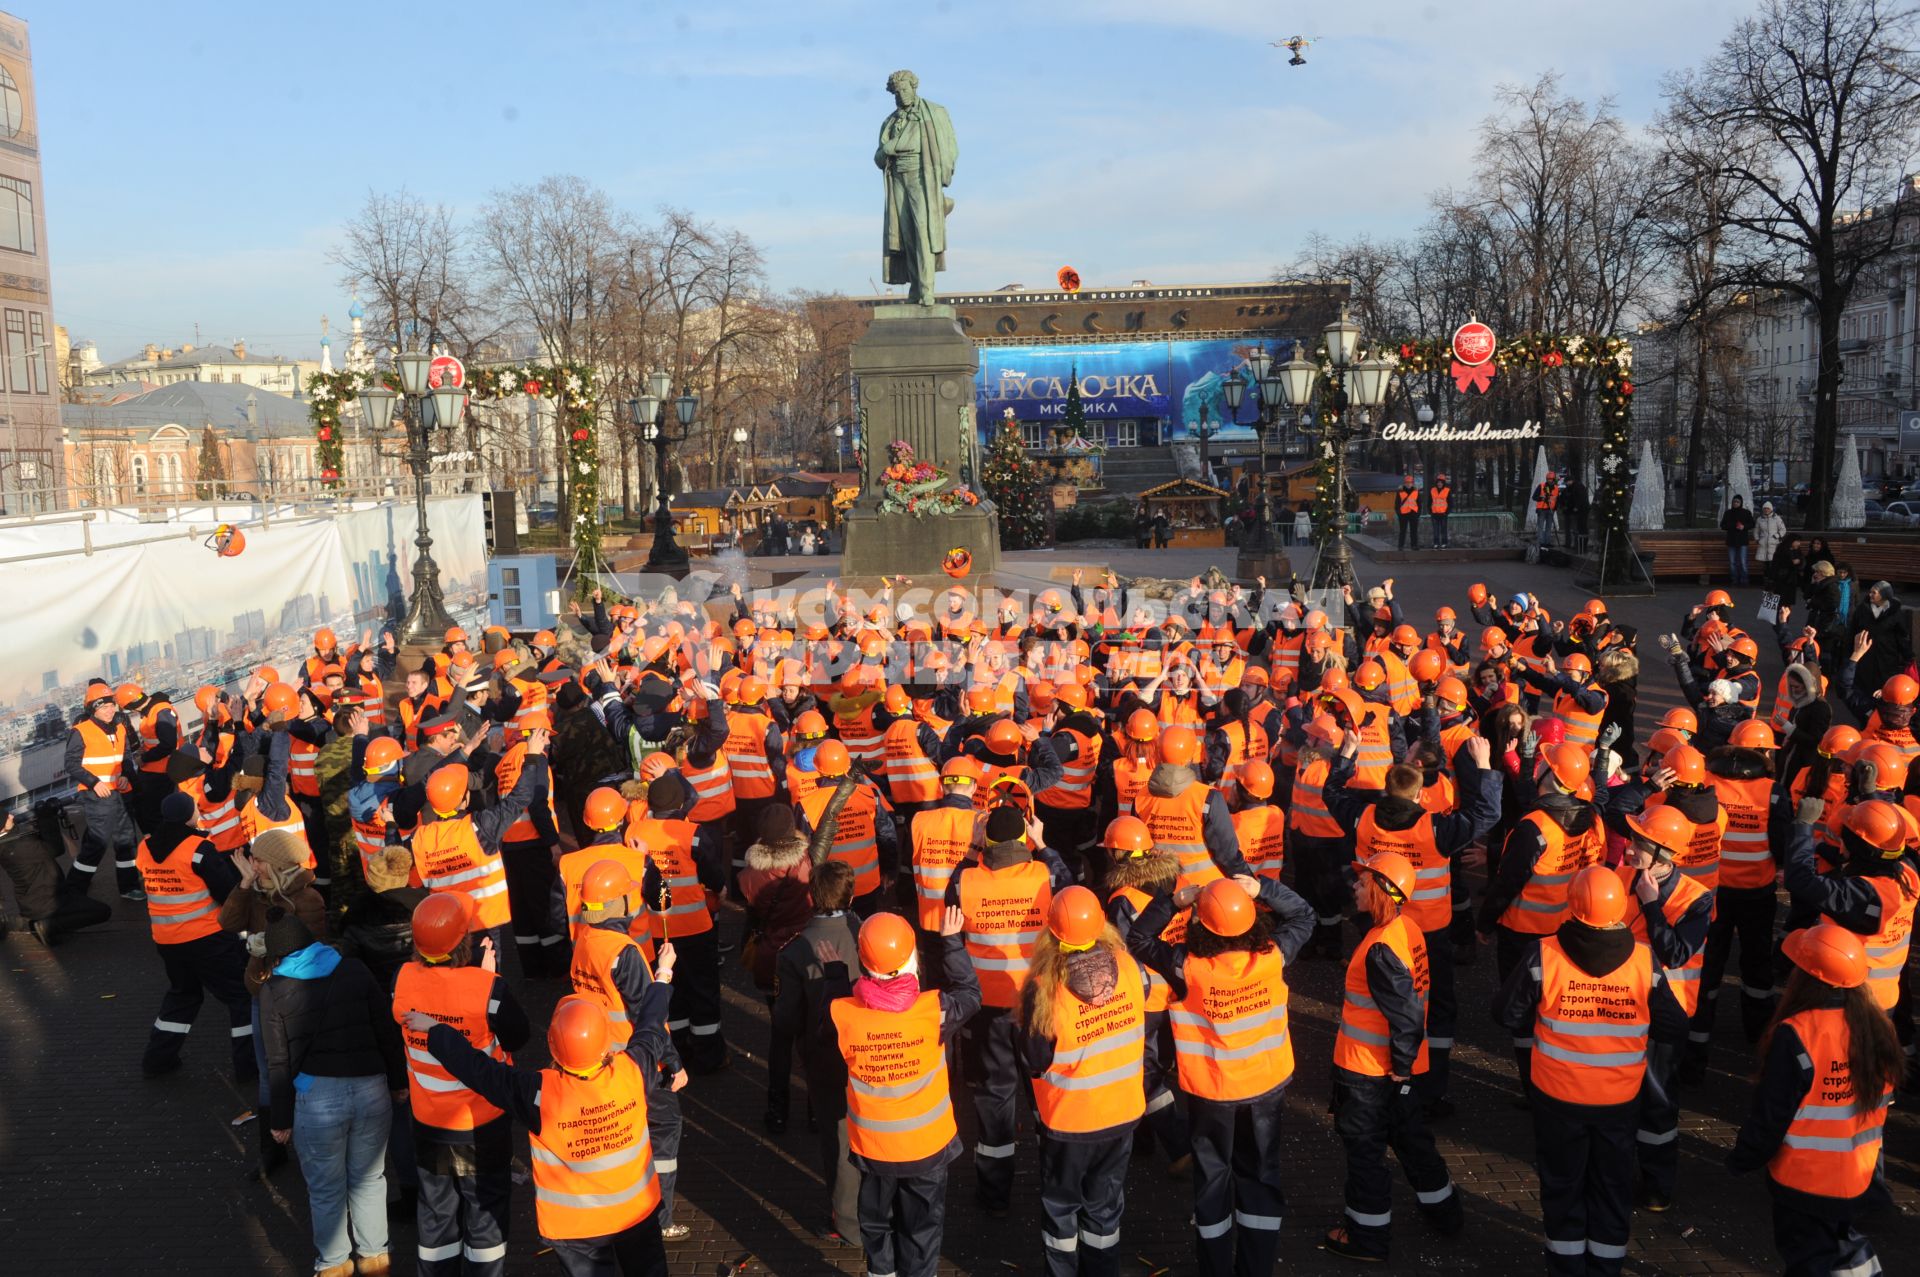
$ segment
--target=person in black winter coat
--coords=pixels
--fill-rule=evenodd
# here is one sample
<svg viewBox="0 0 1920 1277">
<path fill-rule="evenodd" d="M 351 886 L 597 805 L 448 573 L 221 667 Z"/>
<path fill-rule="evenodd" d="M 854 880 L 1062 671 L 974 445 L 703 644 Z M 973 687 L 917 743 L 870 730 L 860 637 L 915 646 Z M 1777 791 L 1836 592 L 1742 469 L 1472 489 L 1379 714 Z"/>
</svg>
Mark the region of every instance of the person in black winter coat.
<svg viewBox="0 0 1920 1277">
<path fill-rule="evenodd" d="M 1878 581 L 1871 586 L 1848 620 L 1848 642 L 1851 646 L 1864 634 L 1870 641 L 1870 648 L 1857 658 L 1858 667 L 1856 682 L 1864 688 L 1877 689 L 1892 675 L 1904 673 L 1914 661 L 1911 633 L 1904 609 L 1887 581 Z"/>
<path fill-rule="evenodd" d="M 1726 744 L 1734 727 L 1754 715 L 1739 699 L 1739 685 L 1726 680 L 1714 679 L 1702 688 L 1689 665 L 1686 650 L 1670 646 L 1669 654 L 1681 691 L 1696 714 L 1698 725 L 1693 743 L 1702 753 Z"/>
</svg>

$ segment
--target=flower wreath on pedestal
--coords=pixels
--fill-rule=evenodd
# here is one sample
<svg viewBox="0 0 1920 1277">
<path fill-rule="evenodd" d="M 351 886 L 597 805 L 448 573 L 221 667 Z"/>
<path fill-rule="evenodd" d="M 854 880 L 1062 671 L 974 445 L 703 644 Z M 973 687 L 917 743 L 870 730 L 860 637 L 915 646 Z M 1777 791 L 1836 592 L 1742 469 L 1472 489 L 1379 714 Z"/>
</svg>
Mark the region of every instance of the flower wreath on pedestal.
<svg viewBox="0 0 1920 1277">
<path fill-rule="evenodd" d="M 977 506 L 980 496 L 964 484 L 954 484 L 951 472 L 915 458 L 911 445 L 901 439 L 888 444 L 889 464 L 882 474 L 880 513 L 906 513 L 918 517 L 940 514 L 952 514 Z"/>
<path fill-rule="evenodd" d="M 570 536 L 577 562 L 587 570 L 575 572 L 576 592 L 584 593 L 591 588 L 590 573 L 601 565 L 600 485 L 596 403 L 592 369 L 585 364 L 557 364 L 468 369 L 467 388 L 473 401 L 491 402 L 519 395 L 555 400 L 562 430 L 566 430 L 570 496 Z M 340 485 L 344 455 L 340 430 L 340 413 L 364 387 L 378 383 L 397 393 L 400 388 L 395 373 L 377 370 L 363 374 L 347 371 L 309 376 L 310 416 L 317 440 L 320 477 L 329 487 Z"/>
</svg>

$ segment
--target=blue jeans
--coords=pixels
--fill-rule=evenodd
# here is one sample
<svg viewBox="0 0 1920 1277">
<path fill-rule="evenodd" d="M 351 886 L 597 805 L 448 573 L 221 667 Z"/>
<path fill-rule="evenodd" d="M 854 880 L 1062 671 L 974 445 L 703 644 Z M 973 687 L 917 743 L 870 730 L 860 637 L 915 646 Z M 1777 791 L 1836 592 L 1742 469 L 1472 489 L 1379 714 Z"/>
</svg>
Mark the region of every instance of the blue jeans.
<svg viewBox="0 0 1920 1277">
<path fill-rule="evenodd" d="M 391 1119 L 391 1097 L 383 1075 L 351 1078 L 319 1077 L 296 1100 L 293 1141 L 308 1188 L 318 1270 L 349 1262 L 356 1253 L 364 1258 L 389 1252 L 384 1160 Z"/>
<path fill-rule="evenodd" d="M 1748 584 L 1748 546 L 1744 544 L 1728 547 L 1728 554 L 1732 584 L 1743 585 Z"/>
<path fill-rule="evenodd" d="M 1537 545 L 1541 548 L 1551 548 L 1554 542 L 1556 512 L 1552 510 L 1537 510 Z"/>
</svg>

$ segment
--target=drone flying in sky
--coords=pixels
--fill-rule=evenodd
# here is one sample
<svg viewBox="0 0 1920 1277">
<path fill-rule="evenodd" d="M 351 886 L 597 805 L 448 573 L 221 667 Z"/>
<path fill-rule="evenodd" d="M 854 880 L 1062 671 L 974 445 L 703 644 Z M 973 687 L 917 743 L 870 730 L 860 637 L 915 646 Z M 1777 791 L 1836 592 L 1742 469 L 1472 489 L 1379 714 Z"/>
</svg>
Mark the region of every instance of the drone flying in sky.
<svg viewBox="0 0 1920 1277">
<path fill-rule="evenodd" d="M 1314 42 L 1314 38 L 1295 35 L 1284 41 L 1276 42 L 1271 42 L 1272 47 L 1288 49 L 1292 55 L 1289 61 L 1289 65 L 1294 66 L 1306 65 L 1306 60 L 1303 55 L 1304 50 Z"/>
</svg>

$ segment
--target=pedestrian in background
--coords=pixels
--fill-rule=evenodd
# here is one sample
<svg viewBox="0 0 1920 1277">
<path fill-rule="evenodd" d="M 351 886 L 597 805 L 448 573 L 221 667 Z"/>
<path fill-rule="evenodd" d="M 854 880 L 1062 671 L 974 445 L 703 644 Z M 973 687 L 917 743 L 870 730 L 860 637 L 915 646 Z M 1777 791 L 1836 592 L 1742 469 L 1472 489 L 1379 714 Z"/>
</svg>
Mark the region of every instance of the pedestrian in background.
<svg viewBox="0 0 1920 1277">
<path fill-rule="evenodd" d="M 1729 508 L 1723 515 L 1719 525 L 1726 536 L 1731 584 L 1738 586 L 1748 584 L 1748 565 L 1749 543 L 1755 520 L 1753 513 L 1746 508 L 1742 496 L 1736 494 L 1731 497 Z"/>
<path fill-rule="evenodd" d="M 1786 536 L 1786 525 L 1777 513 L 1772 501 L 1765 501 L 1761 507 L 1753 528 L 1753 574 L 1765 584 L 1773 580 L 1773 562 Z"/>
</svg>

